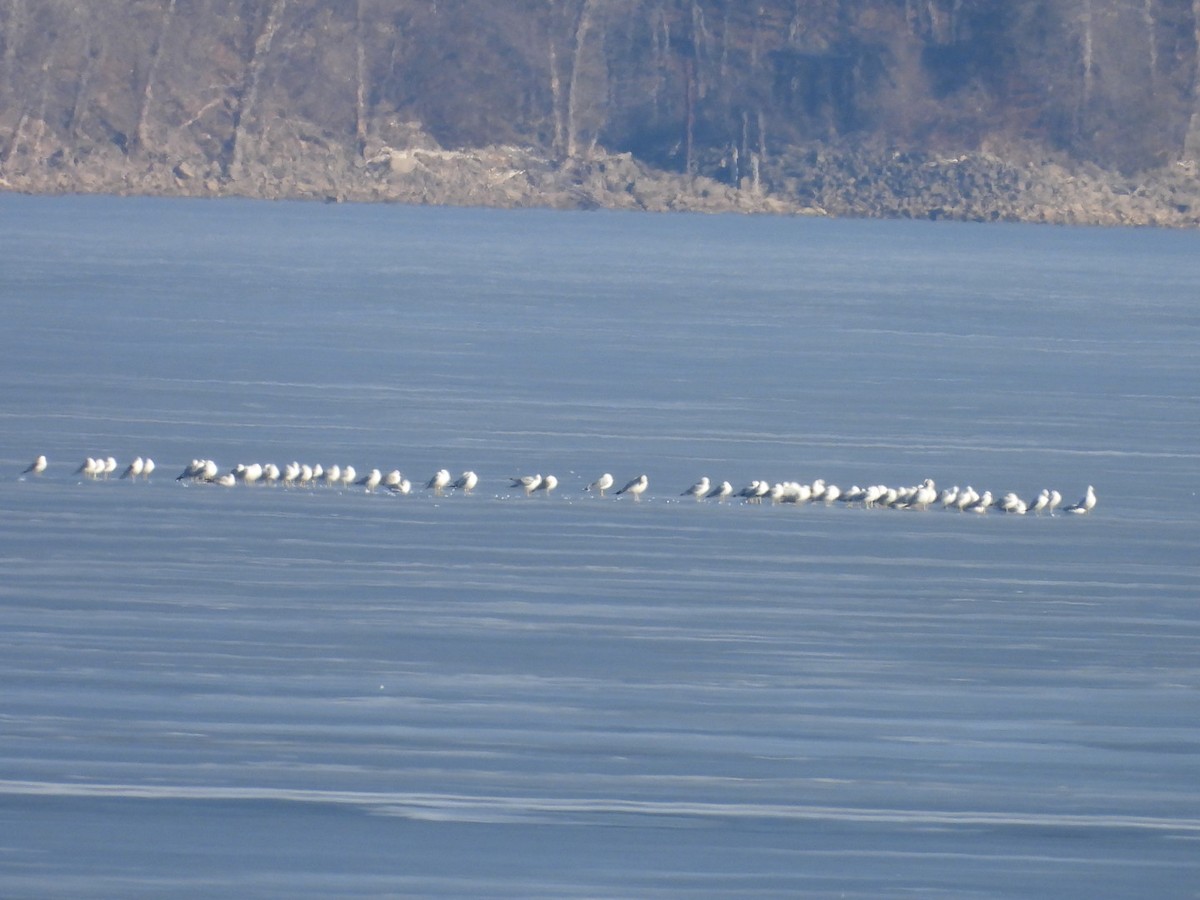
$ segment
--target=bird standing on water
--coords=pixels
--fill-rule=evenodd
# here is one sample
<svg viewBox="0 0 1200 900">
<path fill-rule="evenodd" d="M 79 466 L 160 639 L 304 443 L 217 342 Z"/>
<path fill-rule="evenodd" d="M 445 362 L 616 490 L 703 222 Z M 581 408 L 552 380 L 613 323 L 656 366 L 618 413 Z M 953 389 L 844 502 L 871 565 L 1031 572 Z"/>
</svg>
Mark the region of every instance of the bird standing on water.
<svg viewBox="0 0 1200 900">
<path fill-rule="evenodd" d="M 1088 485 L 1085 495 L 1076 503 L 1066 508 L 1067 512 L 1075 514 L 1088 514 L 1094 509 L 1097 503 L 1097 497 L 1093 485 Z"/>
<path fill-rule="evenodd" d="M 455 489 L 460 490 L 465 494 L 470 494 L 474 489 L 478 483 L 478 475 L 473 471 L 468 470 L 463 472 L 459 478 L 451 485 Z"/>
<path fill-rule="evenodd" d="M 522 488 L 527 497 L 541 486 L 543 478 L 539 473 L 534 475 L 516 476 L 511 476 L 511 486 Z"/>
<path fill-rule="evenodd" d="M 445 488 L 450 484 L 451 477 L 447 469 L 442 469 L 437 471 L 433 477 L 426 483 L 426 488 L 434 491 L 435 495 L 441 496 Z"/>
<path fill-rule="evenodd" d="M 617 492 L 617 496 L 628 493 L 633 496 L 635 501 L 640 500 L 640 496 L 648 488 L 648 476 L 643 473 L 629 482 Z"/>
<path fill-rule="evenodd" d="M 609 473 L 604 473 L 596 480 L 587 486 L 585 490 L 590 491 L 594 490 L 598 492 L 600 496 L 604 496 L 605 491 L 611 488 L 614 482 L 613 476 Z"/>
</svg>

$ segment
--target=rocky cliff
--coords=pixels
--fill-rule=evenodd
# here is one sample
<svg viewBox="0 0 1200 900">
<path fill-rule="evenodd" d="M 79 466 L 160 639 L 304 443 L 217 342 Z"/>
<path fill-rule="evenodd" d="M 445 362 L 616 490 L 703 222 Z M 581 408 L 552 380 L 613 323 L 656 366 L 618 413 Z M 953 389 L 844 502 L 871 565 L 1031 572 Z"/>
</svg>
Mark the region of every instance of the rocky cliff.
<svg viewBox="0 0 1200 900">
<path fill-rule="evenodd" d="M 1198 59 L 1200 0 L 687 0 L 103 0 L 0 0 L 0 186 L 15 190 L 260 196 L 509 206 L 606 207 L 1194 226 L 1200 221 Z"/>
</svg>

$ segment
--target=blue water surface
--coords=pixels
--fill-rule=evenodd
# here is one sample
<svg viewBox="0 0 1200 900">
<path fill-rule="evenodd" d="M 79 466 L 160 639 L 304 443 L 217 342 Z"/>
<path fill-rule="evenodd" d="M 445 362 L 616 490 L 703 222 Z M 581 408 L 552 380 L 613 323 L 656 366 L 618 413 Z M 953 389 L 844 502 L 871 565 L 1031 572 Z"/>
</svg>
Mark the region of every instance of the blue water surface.
<svg viewBox="0 0 1200 900">
<path fill-rule="evenodd" d="M 1200 889 L 1200 236 L 1191 232 L 737 217 L 2 195 L 0 206 L 0 895 L 17 897 L 382 896 L 509 897 L 1195 897 Z M 1092 515 L 1035 516 L 692 501 L 678 495 L 702 475 L 740 487 L 752 480 L 972 487 L 1030 498 L 1049 487 L 1073 502 L 1093 483 L 1101 500 Z M 399 468 L 417 485 L 409 497 L 352 487 L 215 486 L 174 480 L 191 459 Z M 86 456 L 155 459 L 150 480 L 92 480 L 75 473 Z M 651 480 L 641 502 L 582 490 L 603 471 Z M 434 496 L 423 483 L 439 468 L 480 473 L 475 495 Z M 508 477 L 537 471 L 559 477 L 553 494 L 525 498 Z M 37 453 L 50 458 L 44 475 L 20 475 Z"/>
</svg>

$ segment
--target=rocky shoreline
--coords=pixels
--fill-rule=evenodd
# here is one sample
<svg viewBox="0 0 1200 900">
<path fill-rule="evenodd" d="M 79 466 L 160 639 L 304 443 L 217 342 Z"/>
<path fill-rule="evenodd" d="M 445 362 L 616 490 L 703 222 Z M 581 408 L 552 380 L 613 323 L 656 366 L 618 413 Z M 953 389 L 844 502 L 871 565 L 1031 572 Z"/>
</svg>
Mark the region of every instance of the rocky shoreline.
<svg viewBox="0 0 1200 900">
<path fill-rule="evenodd" d="M 375 141 L 357 155 L 333 141 L 297 140 L 243 160 L 234 172 L 214 161 L 157 154 L 124 154 L 114 147 L 96 147 L 72 154 L 65 148 L 9 160 L 0 172 L 0 190 L 33 193 L 93 193 L 201 197 L 239 197 L 519 208 L 602 209 L 1024 222 L 1087 225 L 1194 227 L 1200 225 L 1200 180 L 1194 163 L 1177 163 L 1133 177 L 1024 146 L 950 155 L 824 144 L 795 148 L 755 164 L 755 177 L 733 171 L 728 160 L 707 160 L 706 175 L 688 176 L 653 168 L 628 155 L 593 151 L 589 159 L 561 163 L 532 148 L 497 146 L 468 149 L 443 149 L 421 134 L 401 148 Z"/>
</svg>

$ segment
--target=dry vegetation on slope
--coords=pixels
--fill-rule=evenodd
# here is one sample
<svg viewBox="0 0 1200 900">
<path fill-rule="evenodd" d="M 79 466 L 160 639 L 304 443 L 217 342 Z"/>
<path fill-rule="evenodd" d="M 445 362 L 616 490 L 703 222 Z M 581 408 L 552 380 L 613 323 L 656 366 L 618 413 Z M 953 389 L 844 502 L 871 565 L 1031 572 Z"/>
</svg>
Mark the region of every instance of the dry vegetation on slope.
<svg viewBox="0 0 1200 900">
<path fill-rule="evenodd" d="M 1197 49 L 1200 0 L 659 0 L 130 0 L 120 3 L 59 0 L 0 0 L 0 179 L 11 189 L 387 199 L 407 202 L 831 212 L 840 214 L 1195 224 L 1200 216 L 1194 161 L 1200 150 Z"/>
</svg>

